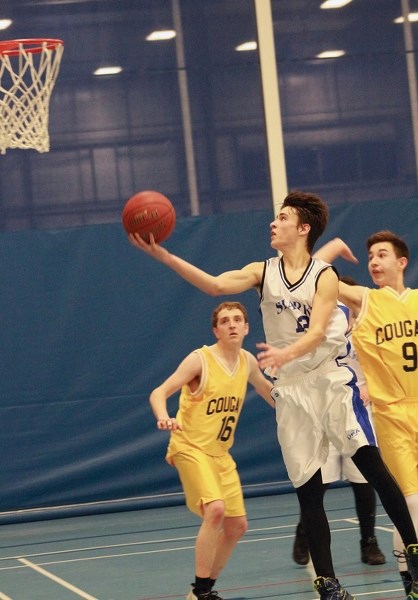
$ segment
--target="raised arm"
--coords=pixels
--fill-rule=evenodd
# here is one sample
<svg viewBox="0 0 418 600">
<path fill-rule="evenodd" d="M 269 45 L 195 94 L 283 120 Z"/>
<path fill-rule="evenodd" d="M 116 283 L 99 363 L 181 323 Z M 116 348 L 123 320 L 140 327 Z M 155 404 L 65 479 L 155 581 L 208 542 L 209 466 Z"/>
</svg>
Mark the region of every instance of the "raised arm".
<svg viewBox="0 0 418 600">
<path fill-rule="evenodd" d="M 331 263 L 337 258 L 340 257 L 350 262 L 357 263 L 359 262 L 348 245 L 340 238 L 335 238 L 316 251 L 313 256 L 326 262 Z M 354 319 L 358 315 L 361 308 L 363 296 L 366 288 L 362 286 L 351 286 L 341 281 L 339 283 L 338 299 L 347 306 L 352 311 Z"/>
<path fill-rule="evenodd" d="M 167 266 L 192 285 L 196 287 L 208 295 L 215 296 L 240 293 L 252 288 L 257 288 L 261 281 L 263 269 L 263 262 L 252 263 L 239 270 L 228 271 L 216 276 L 211 275 L 188 262 L 173 254 L 168 252 L 165 248 L 155 243 L 152 235 L 150 236 L 151 240 L 149 244 L 143 241 L 139 234 L 131 234 L 129 237 L 130 242 L 136 247 L 155 259 Z"/>
<path fill-rule="evenodd" d="M 354 255 L 352 251 L 348 245 L 340 238 L 335 238 L 327 243 L 316 251 L 313 256 L 314 257 L 330 263 L 334 262 L 335 259 L 339 257 L 343 258 L 349 262 L 358 263 L 358 259 Z"/>
</svg>

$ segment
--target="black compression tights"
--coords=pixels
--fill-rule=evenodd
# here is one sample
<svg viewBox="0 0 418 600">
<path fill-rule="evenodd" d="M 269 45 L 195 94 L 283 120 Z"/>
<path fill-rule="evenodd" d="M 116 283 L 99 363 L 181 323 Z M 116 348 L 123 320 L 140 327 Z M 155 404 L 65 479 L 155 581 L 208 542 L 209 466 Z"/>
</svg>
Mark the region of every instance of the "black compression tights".
<svg viewBox="0 0 418 600">
<path fill-rule="evenodd" d="M 300 507 L 302 523 L 307 536 L 309 549 L 313 565 L 317 576 L 330 577 L 335 577 L 332 561 L 330 546 L 331 541 L 329 525 L 324 509 L 323 500 L 325 488 L 322 482 L 321 470 L 318 470 L 312 478 L 306 483 L 296 489 Z"/>
<path fill-rule="evenodd" d="M 355 500 L 356 512 L 359 522 L 361 539 L 365 541 L 374 536 L 376 505 L 376 496 L 375 491 L 371 484 L 365 483 L 357 483 L 349 482 L 353 491 Z"/>
<path fill-rule="evenodd" d="M 310 554 L 315 571 L 318 576 L 329 577 L 335 577 L 332 561 L 330 546 L 331 539 L 328 521 L 325 512 L 323 503 L 324 489 L 320 469 L 315 474 L 307 483 L 296 489 L 300 505 L 302 522 L 307 535 Z M 405 545 L 417 543 L 417 538 L 404 496 L 384 464 L 376 447 L 364 446 L 358 450 L 352 458 L 362 474 L 375 488 L 388 515 L 400 533 Z"/>
<path fill-rule="evenodd" d="M 369 446 L 365 446 L 360 448 L 352 458 L 354 463 L 366 479 L 375 489 L 380 498 L 383 506 L 389 517 L 399 532 L 405 546 L 417 543 L 417 538 L 412 520 L 404 497 L 400 489 L 394 479 L 381 459 L 379 451 L 376 447 Z"/>
</svg>

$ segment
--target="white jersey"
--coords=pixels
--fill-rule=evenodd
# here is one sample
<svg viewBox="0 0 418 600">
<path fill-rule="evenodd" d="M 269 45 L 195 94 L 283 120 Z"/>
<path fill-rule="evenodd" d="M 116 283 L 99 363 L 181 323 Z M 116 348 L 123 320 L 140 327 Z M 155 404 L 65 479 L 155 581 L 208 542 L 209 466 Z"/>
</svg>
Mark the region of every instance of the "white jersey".
<svg viewBox="0 0 418 600">
<path fill-rule="evenodd" d="M 356 374 L 357 378 L 357 385 L 361 388 L 366 384 L 365 377 L 361 368 L 355 348 L 353 342 L 352 337 L 352 333 L 351 328 L 347 333 L 347 339 L 349 343 L 349 351 L 348 355 L 346 359 L 346 363 L 353 369 Z"/>
<path fill-rule="evenodd" d="M 283 348 L 298 340 L 308 330 L 313 301 L 318 280 L 322 272 L 329 268 L 334 268 L 329 264 L 320 260 L 312 258 L 299 282 L 292 284 L 287 280 L 281 256 L 266 260 L 261 286 L 260 309 L 262 316 L 266 342 L 278 348 Z M 348 343 L 345 335 L 347 328 L 347 320 L 342 310 L 336 306 L 330 318 L 325 339 L 315 350 L 288 363 L 280 368 L 280 377 L 299 375 L 310 372 L 327 362 L 346 357 L 348 352 Z"/>
</svg>

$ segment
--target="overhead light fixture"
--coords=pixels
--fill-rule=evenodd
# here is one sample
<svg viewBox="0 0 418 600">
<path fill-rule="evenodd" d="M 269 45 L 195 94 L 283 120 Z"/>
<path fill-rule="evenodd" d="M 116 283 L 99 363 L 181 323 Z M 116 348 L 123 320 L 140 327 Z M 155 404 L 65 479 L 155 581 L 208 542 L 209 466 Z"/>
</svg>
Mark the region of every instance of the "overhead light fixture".
<svg viewBox="0 0 418 600">
<path fill-rule="evenodd" d="M 320 6 L 321 9 L 334 9 L 341 8 L 346 5 L 353 1 L 351 0 L 325 0 Z"/>
<path fill-rule="evenodd" d="M 12 24 L 12 20 L 10 19 L 0 19 L 0 30 L 4 30 L 8 28 Z"/>
<path fill-rule="evenodd" d="M 235 50 L 239 52 L 252 51 L 256 50 L 258 46 L 256 41 L 247 41 L 235 47 Z"/>
<path fill-rule="evenodd" d="M 338 58 L 345 55 L 346 54 L 344 50 L 330 50 L 328 51 L 324 51 L 316 55 L 316 58 L 325 59 Z"/>
<path fill-rule="evenodd" d="M 122 72 L 122 67 L 118 66 L 104 66 L 106 67 L 101 67 L 96 69 L 93 74 L 97 76 L 101 76 L 118 74 Z"/>
<path fill-rule="evenodd" d="M 156 30 L 152 32 L 146 37 L 147 42 L 148 41 L 155 41 L 168 40 L 173 38 L 176 37 L 176 31 L 174 30 Z"/>
<path fill-rule="evenodd" d="M 411 22 L 417 22 L 418 20 L 418 14 L 417 12 L 413 12 L 408 14 L 408 21 Z M 404 23 L 404 18 L 402 15 L 394 20 L 394 23 L 398 24 L 400 23 Z"/>
</svg>

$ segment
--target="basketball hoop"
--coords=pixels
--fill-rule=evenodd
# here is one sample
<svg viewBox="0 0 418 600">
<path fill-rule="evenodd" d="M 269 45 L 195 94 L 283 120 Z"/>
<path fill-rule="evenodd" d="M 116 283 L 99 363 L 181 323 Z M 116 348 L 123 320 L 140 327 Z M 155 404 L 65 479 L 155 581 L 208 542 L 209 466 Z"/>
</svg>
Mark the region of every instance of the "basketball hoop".
<svg viewBox="0 0 418 600">
<path fill-rule="evenodd" d="M 50 147 L 48 130 L 49 116 L 49 103 L 58 73 L 65 43 L 61 39 L 22 39 L 6 41 L 0 41 L 0 152 L 4 154 L 7 148 L 35 149 L 40 152 L 48 152 Z"/>
</svg>

